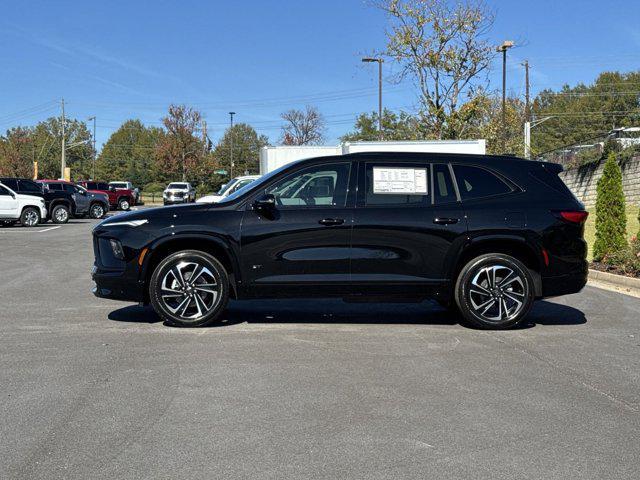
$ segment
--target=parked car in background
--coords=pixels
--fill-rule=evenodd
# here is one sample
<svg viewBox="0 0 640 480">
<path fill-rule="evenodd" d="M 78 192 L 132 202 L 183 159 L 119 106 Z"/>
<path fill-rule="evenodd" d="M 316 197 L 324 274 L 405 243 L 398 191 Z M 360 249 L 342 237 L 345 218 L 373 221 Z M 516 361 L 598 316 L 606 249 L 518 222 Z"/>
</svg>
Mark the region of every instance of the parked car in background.
<svg viewBox="0 0 640 480">
<path fill-rule="evenodd" d="M 47 215 L 41 218 L 42 223 L 50 219 L 55 223 L 66 223 L 70 217 L 76 213 L 76 203 L 74 195 L 63 190 L 55 191 L 46 189 L 39 183 L 33 180 L 24 178 L 2 177 L 0 181 L 15 192 L 26 195 L 38 196 L 44 198 L 47 212 Z"/>
<path fill-rule="evenodd" d="M 303 160 L 271 172 L 218 203 L 145 210 L 104 220 L 94 230 L 94 293 L 100 297 L 150 303 L 161 318 L 174 325 L 196 327 L 213 323 L 225 309 L 228 299 L 338 296 L 350 301 L 420 301 L 428 297 L 459 313 L 466 323 L 477 328 L 494 329 L 511 328 L 524 321 L 535 299 L 580 292 L 587 280 L 587 248 L 583 236 L 587 212 L 558 176 L 560 165 L 500 156 L 388 152 L 344 155 Z"/>
<path fill-rule="evenodd" d="M 196 193 L 194 187 L 188 182 L 171 182 L 163 192 L 163 201 L 164 205 L 182 203 L 190 203 L 195 202 Z"/>
<path fill-rule="evenodd" d="M 109 187 L 114 187 L 117 191 L 126 190 L 130 190 L 133 194 L 133 204 L 135 205 L 139 204 L 141 199 L 140 192 L 139 188 L 133 186 L 132 182 L 124 181 L 109 181 Z"/>
<path fill-rule="evenodd" d="M 24 226 L 29 227 L 33 227 L 38 225 L 42 219 L 46 219 L 47 213 L 44 197 L 37 195 L 28 195 L 15 192 L 10 188 L 0 183 L 0 222 L 6 225 L 15 223 L 19 221 Z"/>
<path fill-rule="evenodd" d="M 114 187 L 110 187 L 107 182 L 85 181 L 78 181 L 77 183 L 89 191 L 94 191 L 106 194 L 108 197 L 110 208 L 112 209 L 125 210 L 123 211 L 129 210 L 132 205 L 134 205 L 134 195 L 132 190 L 126 189 L 121 189 L 119 190 Z"/>
<path fill-rule="evenodd" d="M 81 186 L 71 182 L 63 180 L 38 180 L 38 182 L 44 186 L 45 190 L 52 191 L 63 191 L 68 193 L 73 196 L 76 206 L 73 216 L 80 218 L 88 216 L 92 218 L 102 218 L 109 210 L 109 203 L 107 194 L 95 191 L 89 191 Z"/>
<path fill-rule="evenodd" d="M 227 183 L 222 185 L 218 193 L 205 196 L 202 197 L 197 200 L 198 203 L 217 203 L 241 188 L 251 183 L 260 177 L 260 175 L 249 175 L 234 178 Z"/>
</svg>

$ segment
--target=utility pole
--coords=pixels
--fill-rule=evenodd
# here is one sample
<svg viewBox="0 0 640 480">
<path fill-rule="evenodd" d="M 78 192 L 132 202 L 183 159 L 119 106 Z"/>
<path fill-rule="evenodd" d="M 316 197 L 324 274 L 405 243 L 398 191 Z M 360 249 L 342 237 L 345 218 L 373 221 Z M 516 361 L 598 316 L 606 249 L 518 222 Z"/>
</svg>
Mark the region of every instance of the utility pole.
<svg viewBox="0 0 640 480">
<path fill-rule="evenodd" d="M 507 50 L 515 45 L 513 41 L 504 41 L 501 45 L 496 48 L 497 52 L 502 52 L 503 61 L 502 76 L 502 131 L 503 149 L 503 153 L 505 153 L 506 147 L 506 81 L 506 68 Z"/>
<path fill-rule="evenodd" d="M 235 112 L 229 112 L 230 118 L 230 169 L 229 180 L 233 179 L 233 166 L 234 168 L 233 151 L 234 146 L 233 141 L 233 116 L 237 113 Z"/>
<path fill-rule="evenodd" d="M 362 62 L 369 63 L 373 62 L 377 62 L 378 64 L 378 120 L 379 140 L 382 141 L 383 139 L 382 113 L 382 64 L 384 60 L 381 58 L 375 58 L 367 57 L 362 59 Z"/>
<path fill-rule="evenodd" d="M 207 151 L 207 125 L 206 120 L 202 120 L 202 131 L 203 151 L 203 155 L 205 155 Z"/>
<path fill-rule="evenodd" d="M 62 97 L 61 102 L 61 120 L 62 138 L 61 149 L 62 147 L 61 156 L 61 170 L 60 179 L 65 179 L 66 159 L 65 130 L 65 115 L 64 104 L 64 100 Z"/>
<path fill-rule="evenodd" d="M 92 165 L 92 179 L 95 180 L 95 173 L 96 153 L 97 155 L 96 148 L 96 116 L 93 116 L 88 118 L 89 121 L 93 121 L 93 129 L 92 142 L 93 146 Z"/>
<path fill-rule="evenodd" d="M 525 121 L 527 122 L 531 120 L 530 113 L 530 92 L 529 69 L 529 64 L 528 60 L 525 60 L 522 65 L 524 66 L 525 70 Z"/>
</svg>

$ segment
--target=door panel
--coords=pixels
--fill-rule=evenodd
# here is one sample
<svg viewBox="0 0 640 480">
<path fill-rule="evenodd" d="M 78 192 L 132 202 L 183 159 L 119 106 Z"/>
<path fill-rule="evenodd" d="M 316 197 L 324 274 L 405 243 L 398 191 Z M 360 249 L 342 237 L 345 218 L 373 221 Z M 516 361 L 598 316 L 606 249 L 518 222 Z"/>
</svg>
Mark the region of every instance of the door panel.
<svg viewBox="0 0 640 480">
<path fill-rule="evenodd" d="M 0 217 L 7 218 L 15 218 L 17 214 L 18 201 L 12 197 L 10 191 L 0 185 Z"/>
<path fill-rule="evenodd" d="M 241 229 L 242 269 L 244 282 L 250 295 L 285 295 L 281 286 L 287 285 L 286 295 L 297 292 L 311 296 L 342 293 L 349 283 L 350 249 L 353 209 L 348 202 L 350 175 L 350 163 L 343 162 L 334 164 L 306 167 L 274 182 L 258 195 L 273 194 L 277 204 L 268 210 L 257 210 L 250 204 L 244 213 Z"/>
<path fill-rule="evenodd" d="M 428 286 L 443 284 L 446 280 L 446 259 L 454 243 L 464 236 L 466 224 L 461 206 L 457 200 L 439 205 L 433 205 L 432 166 L 428 163 L 382 162 L 361 162 L 358 203 L 354 213 L 354 227 L 352 237 L 352 280 L 355 290 L 365 293 L 390 293 L 425 294 Z M 405 169 L 426 170 L 429 188 L 419 194 L 399 195 L 392 198 L 383 193 L 376 193 L 374 186 L 374 167 L 390 168 L 399 166 Z"/>
</svg>

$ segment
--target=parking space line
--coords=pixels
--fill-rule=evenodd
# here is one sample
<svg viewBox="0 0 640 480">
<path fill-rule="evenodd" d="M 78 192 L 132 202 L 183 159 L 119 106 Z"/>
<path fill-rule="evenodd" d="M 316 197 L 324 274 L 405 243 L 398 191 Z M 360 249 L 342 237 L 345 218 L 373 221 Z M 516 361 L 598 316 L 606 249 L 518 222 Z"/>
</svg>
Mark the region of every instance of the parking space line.
<svg viewBox="0 0 640 480">
<path fill-rule="evenodd" d="M 60 226 L 55 226 L 53 227 L 45 228 L 45 229 L 37 231 L 37 233 L 42 233 L 56 229 L 60 228 Z"/>
</svg>

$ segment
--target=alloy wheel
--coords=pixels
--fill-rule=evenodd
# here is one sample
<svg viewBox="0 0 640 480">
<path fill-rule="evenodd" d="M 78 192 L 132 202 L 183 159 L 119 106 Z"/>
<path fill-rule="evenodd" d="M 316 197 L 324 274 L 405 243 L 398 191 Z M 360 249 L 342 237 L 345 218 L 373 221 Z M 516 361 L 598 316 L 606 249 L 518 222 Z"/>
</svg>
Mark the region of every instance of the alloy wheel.
<svg viewBox="0 0 640 480">
<path fill-rule="evenodd" d="M 55 213 L 55 218 L 58 224 L 59 223 L 63 223 L 67 221 L 68 219 L 68 213 L 66 209 L 64 208 L 58 208 Z"/>
<path fill-rule="evenodd" d="M 504 265 L 497 264 L 483 267 L 473 277 L 468 288 L 468 294 L 472 310 L 479 317 L 488 322 L 503 322 L 515 318 L 523 309 L 527 295 L 526 281 L 513 269 Z"/>
<path fill-rule="evenodd" d="M 26 226 L 32 227 L 33 226 L 37 225 L 39 218 L 38 220 L 38 215 L 34 210 L 30 210 L 25 213 L 25 217 L 24 218 Z"/>
<path fill-rule="evenodd" d="M 92 217 L 97 219 L 102 217 L 104 214 L 104 209 L 101 205 L 97 204 L 92 207 L 91 212 Z"/>
<path fill-rule="evenodd" d="M 166 309 L 174 315 L 187 320 L 196 320 L 206 315 L 216 308 L 221 298 L 219 284 L 211 270 L 205 266 L 195 261 L 182 261 L 173 266 L 163 277 L 160 287 L 160 298 Z"/>
</svg>

